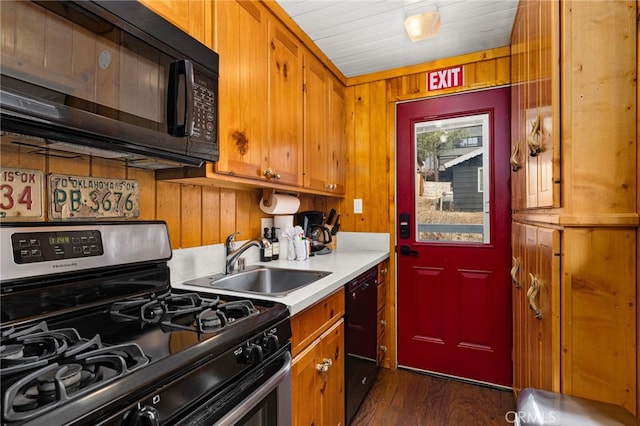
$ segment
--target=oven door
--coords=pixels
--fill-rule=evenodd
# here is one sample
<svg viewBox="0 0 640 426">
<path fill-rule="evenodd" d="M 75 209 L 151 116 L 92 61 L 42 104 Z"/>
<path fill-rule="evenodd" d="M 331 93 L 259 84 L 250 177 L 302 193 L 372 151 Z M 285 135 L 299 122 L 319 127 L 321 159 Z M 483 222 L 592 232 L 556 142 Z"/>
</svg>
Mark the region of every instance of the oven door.
<svg viewBox="0 0 640 426">
<path fill-rule="evenodd" d="M 288 426 L 292 424 L 291 413 L 291 355 L 288 349 L 281 351 L 280 355 L 274 358 L 259 369 L 248 374 L 224 390 L 224 393 L 204 402 L 193 412 L 180 421 L 179 425 L 244 425 L 248 426 L 269 425 Z"/>
</svg>

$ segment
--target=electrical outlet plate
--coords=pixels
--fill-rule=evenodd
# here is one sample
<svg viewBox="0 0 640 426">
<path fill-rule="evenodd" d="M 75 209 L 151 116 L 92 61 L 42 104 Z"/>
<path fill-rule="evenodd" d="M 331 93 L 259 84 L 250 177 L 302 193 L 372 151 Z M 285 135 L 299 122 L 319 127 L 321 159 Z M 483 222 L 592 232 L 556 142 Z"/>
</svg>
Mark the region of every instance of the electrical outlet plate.
<svg viewBox="0 0 640 426">
<path fill-rule="evenodd" d="M 265 228 L 269 228 L 273 227 L 273 218 L 261 218 L 261 230 L 260 228 L 261 236 Z"/>
<path fill-rule="evenodd" d="M 363 210 L 362 199 L 354 199 L 354 214 L 362 214 Z"/>
</svg>

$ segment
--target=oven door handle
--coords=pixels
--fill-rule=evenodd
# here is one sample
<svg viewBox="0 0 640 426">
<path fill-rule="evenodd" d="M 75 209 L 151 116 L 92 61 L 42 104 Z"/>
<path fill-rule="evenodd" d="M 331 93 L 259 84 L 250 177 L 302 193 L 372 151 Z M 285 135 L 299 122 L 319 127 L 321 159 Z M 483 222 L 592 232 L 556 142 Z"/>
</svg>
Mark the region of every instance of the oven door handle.
<svg viewBox="0 0 640 426">
<path fill-rule="evenodd" d="M 230 425 L 235 424 L 251 411 L 261 401 L 285 381 L 288 377 L 289 387 L 286 391 L 290 393 L 291 389 L 290 377 L 291 373 L 291 354 L 287 351 L 284 355 L 284 366 L 279 370 L 258 389 L 252 394 L 246 398 L 235 407 L 228 413 L 218 421 L 214 425 Z M 290 417 L 291 408 L 288 403 L 286 407 L 278 407 L 278 415 L 280 419 L 283 416 Z M 282 409 L 289 411 L 280 413 Z"/>
</svg>

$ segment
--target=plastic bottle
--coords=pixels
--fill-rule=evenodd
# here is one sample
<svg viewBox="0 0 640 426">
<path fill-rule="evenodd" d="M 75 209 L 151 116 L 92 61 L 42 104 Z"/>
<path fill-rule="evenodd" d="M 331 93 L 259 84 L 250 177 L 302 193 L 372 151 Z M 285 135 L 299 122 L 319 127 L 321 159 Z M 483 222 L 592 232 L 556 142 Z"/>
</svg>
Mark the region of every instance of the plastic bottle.
<svg viewBox="0 0 640 426">
<path fill-rule="evenodd" d="M 272 260 L 272 246 L 271 241 L 269 235 L 269 228 L 265 227 L 263 236 L 262 240 L 263 246 L 260 250 L 260 260 L 264 262 L 268 262 Z"/>
<path fill-rule="evenodd" d="M 279 240 L 276 235 L 276 230 L 280 228 L 272 227 L 271 230 L 271 234 L 272 256 L 272 260 L 277 260 L 279 259 L 280 245 Z"/>
</svg>

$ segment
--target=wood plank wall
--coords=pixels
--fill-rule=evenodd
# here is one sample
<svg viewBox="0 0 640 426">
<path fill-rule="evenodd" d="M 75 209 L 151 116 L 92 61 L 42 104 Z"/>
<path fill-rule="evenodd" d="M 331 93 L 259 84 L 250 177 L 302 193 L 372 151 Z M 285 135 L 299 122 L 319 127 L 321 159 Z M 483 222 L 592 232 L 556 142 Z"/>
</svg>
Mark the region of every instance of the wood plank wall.
<svg viewBox="0 0 640 426">
<path fill-rule="evenodd" d="M 238 231 L 242 233 L 239 239 L 249 239 L 261 235 L 260 222 L 261 217 L 270 217 L 257 208 L 262 193 L 258 190 L 240 190 L 156 181 L 154 171 L 126 167 L 119 161 L 85 157 L 72 159 L 29 153 L 34 150 L 9 143 L 17 138 L 10 135 L 1 135 L 0 166 L 5 167 L 29 168 L 42 171 L 45 175 L 50 173 L 109 178 L 131 179 L 138 180 L 140 187 L 140 220 L 163 220 L 167 222 L 173 249 L 184 248 L 222 243 L 229 234 Z M 301 210 L 320 208 L 324 209 L 328 204 L 324 197 L 303 197 L 301 199 Z M 45 211 L 49 210 L 45 202 Z"/>
</svg>

